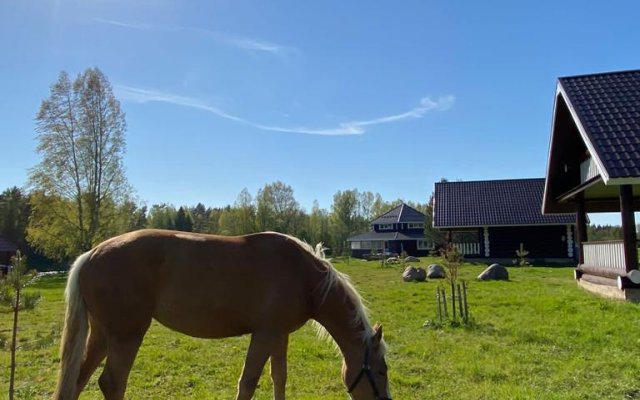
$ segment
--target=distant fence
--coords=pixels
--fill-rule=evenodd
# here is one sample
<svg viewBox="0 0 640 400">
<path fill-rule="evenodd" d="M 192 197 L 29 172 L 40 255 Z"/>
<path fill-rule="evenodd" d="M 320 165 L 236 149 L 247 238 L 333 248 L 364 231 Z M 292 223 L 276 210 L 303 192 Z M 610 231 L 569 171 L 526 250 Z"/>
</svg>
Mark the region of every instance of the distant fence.
<svg viewBox="0 0 640 400">
<path fill-rule="evenodd" d="M 584 264 L 590 266 L 604 268 L 626 270 L 625 266 L 624 249 L 624 241 L 618 241 L 588 242 L 583 242 L 584 260 Z"/>
</svg>

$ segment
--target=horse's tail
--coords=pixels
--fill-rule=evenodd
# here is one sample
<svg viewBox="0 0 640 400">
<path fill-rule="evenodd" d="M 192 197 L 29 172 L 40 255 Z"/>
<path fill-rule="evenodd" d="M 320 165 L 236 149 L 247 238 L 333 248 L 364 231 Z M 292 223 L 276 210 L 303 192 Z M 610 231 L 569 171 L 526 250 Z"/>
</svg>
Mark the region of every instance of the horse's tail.
<svg viewBox="0 0 640 400">
<path fill-rule="evenodd" d="M 77 258 L 70 269 L 65 293 L 66 307 L 65 321 L 60 350 L 60 366 L 57 387 L 54 396 L 55 400 L 73 400 L 77 398 L 77 383 L 80 373 L 81 364 L 84 358 L 86 343 L 88 335 L 88 316 L 84 301 L 80 293 L 79 274 L 81 269 L 93 252 L 86 252 Z"/>
</svg>

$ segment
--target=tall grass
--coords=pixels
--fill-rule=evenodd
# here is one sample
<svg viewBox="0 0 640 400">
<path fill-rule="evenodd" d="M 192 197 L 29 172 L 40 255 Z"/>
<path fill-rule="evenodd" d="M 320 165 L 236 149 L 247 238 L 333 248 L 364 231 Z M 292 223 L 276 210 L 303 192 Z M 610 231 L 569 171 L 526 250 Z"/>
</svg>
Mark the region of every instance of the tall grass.
<svg viewBox="0 0 640 400">
<path fill-rule="evenodd" d="M 475 323 L 471 328 L 426 329 L 421 326 L 425 320 L 435 317 L 435 289 L 439 282 L 406 283 L 401 280 L 402 267 L 383 268 L 376 262 L 352 261 L 335 263 L 336 267 L 350 275 L 371 309 L 371 319 L 382 323 L 390 350 L 388 358 L 393 398 L 402 399 L 640 399 L 640 360 L 636 350 L 640 341 L 640 309 L 637 305 L 596 298 L 575 286 L 570 268 L 511 268 L 509 282 L 478 282 L 473 280 L 485 266 L 463 264 L 459 269 L 460 279 L 469 280 L 468 297 L 470 313 Z M 170 331 L 154 322 L 147 335 L 130 376 L 128 399 L 228 399 L 233 398 L 248 342 L 246 337 L 212 340 L 195 339 Z M 36 312 L 24 314 L 19 335 L 22 344 L 18 353 L 16 397 L 21 399 L 46 398 L 52 394 L 58 360 L 58 343 L 63 315 L 63 277 L 50 277 L 40 281 L 37 287 L 44 298 Z M 318 340 L 313 329 L 307 325 L 290 337 L 288 397 L 292 399 L 346 399 L 346 391 L 340 381 L 340 359 L 333 347 Z M 0 378 L 0 394 L 8 391 L 9 350 L 6 343 L 0 354 Z M 255 399 L 272 399 L 267 367 Z M 0 313 L 0 338 L 7 336 L 11 325 L 9 313 Z M 82 398 L 101 398 L 96 382 L 98 370 Z M 423 266 L 437 260 L 423 259 Z"/>
</svg>

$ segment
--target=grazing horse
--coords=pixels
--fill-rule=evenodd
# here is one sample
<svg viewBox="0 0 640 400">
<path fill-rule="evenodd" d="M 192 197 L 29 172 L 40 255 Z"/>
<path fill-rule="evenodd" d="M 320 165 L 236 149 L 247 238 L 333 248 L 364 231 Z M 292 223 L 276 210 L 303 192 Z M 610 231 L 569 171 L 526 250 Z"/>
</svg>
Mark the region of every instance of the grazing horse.
<svg viewBox="0 0 640 400">
<path fill-rule="evenodd" d="M 338 272 L 324 256 L 320 245 L 315 249 L 294 237 L 272 232 L 230 237 L 159 230 L 140 230 L 109 239 L 78 258 L 71 267 L 65 292 L 67 307 L 61 345 L 60 370 L 54 398 L 58 400 L 76 400 L 98 365 L 107 357 L 98 384 L 106 400 L 123 399 L 129 374 L 144 336 L 154 318 L 169 328 L 194 337 L 219 338 L 252 334 L 237 392 L 236 400 L 248 400 L 252 398 L 266 362 L 270 357 L 275 400 L 285 399 L 288 335 L 312 319 L 334 339 L 343 356 L 342 379 L 351 397 L 357 400 L 390 399 L 384 343 L 380 326 L 371 327 L 360 297 L 345 275 Z"/>
</svg>

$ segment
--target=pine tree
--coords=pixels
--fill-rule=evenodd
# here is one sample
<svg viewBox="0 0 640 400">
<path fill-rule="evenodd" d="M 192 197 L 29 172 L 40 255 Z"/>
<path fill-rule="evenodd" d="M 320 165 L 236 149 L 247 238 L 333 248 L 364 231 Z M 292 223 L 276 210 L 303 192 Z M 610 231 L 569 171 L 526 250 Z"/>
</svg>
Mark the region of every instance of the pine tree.
<svg viewBox="0 0 640 400">
<path fill-rule="evenodd" d="M 40 293 L 26 293 L 22 290 L 34 283 L 37 277 L 35 271 L 27 271 L 26 257 L 24 257 L 18 252 L 16 256 L 12 258 L 13 269 L 9 274 L 0 281 L 0 304 L 8 306 L 14 315 L 12 332 L 11 351 L 10 379 L 9 396 L 10 400 L 14 399 L 14 387 L 16 363 L 17 336 L 19 311 L 24 310 L 29 310 L 35 308 L 40 299 Z"/>
</svg>

